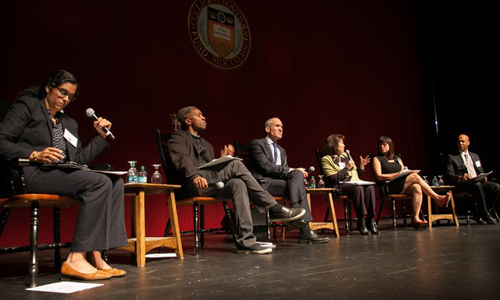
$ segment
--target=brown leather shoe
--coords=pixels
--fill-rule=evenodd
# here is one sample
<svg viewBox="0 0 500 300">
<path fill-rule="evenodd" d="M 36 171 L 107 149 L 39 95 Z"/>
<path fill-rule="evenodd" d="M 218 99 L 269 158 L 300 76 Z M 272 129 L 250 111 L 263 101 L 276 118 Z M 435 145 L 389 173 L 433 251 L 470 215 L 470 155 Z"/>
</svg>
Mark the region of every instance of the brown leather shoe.
<svg viewBox="0 0 500 300">
<path fill-rule="evenodd" d="M 94 273 L 81 273 L 75 270 L 66 263 L 63 263 L 63 265 L 61 269 L 61 280 L 67 280 L 73 278 L 75 278 L 85 280 L 99 280 L 108 279 L 112 277 L 113 276 L 109 273 L 104 272 L 100 270 L 96 270 L 98 271 Z"/>
<path fill-rule="evenodd" d="M 125 275 L 126 273 L 126 271 L 117 269 L 115 268 L 111 268 L 113 269 L 101 269 L 100 271 L 106 274 L 110 274 L 113 277 L 120 277 Z"/>
</svg>

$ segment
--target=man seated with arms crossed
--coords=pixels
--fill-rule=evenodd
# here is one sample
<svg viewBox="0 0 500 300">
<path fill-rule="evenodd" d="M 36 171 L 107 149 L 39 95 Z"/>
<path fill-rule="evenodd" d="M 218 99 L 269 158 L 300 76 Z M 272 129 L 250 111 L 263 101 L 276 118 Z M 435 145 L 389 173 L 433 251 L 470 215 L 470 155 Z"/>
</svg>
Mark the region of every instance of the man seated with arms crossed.
<svg viewBox="0 0 500 300">
<path fill-rule="evenodd" d="M 272 252 L 271 248 L 262 246 L 256 242 L 256 238 L 253 233 L 253 227 L 250 206 L 250 200 L 261 214 L 268 209 L 272 221 L 291 221 L 301 218 L 305 213 L 305 209 L 295 208 L 290 209 L 278 204 L 268 192 L 264 191 L 260 185 L 250 173 L 241 161 L 235 160 L 206 169 L 198 170 L 199 166 L 206 164 L 214 159 L 214 148 L 210 143 L 200 136 L 200 132 L 205 131 L 207 124 L 206 119 L 198 108 L 189 106 L 179 110 L 177 114 L 172 115 L 172 124 L 175 132 L 168 141 L 168 150 L 171 161 L 178 172 L 179 183 L 183 185 L 185 195 L 193 196 L 212 196 L 218 198 L 229 198 L 233 200 L 237 226 L 237 247 L 239 253 L 263 254 Z M 230 147 L 226 146 L 221 152 L 221 156 L 232 155 Z M 211 184 L 223 181 L 224 187 L 219 189 Z"/>
<path fill-rule="evenodd" d="M 449 155 L 447 162 L 447 176 L 449 183 L 455 185 L 464 191 L 472 193 L 478 204 L 479 211 L 475 215 L 474 219 L 477 223 L 482 225 L 493 224 L 499 224 L 490 214 L 488 210 L 494 208 L 496 202 L 500 195 L 500 185 L 496 183 L 488 181 L 486 176 L 480 180 L 475 179 L 479 173 L 484 173 L 479 156 L 477 154 L 467 151 L 470 144 L 468 135 L 463 134 L 458 137 L 457 145 L 460 154 L 456 155 Z"/>
<path fill-rule="evenodd" d="M 329 241 L 329 237 L 324 237 L 319 235 L 309 227 L 309 223 L 312 219 L 307 198 L 304 180 L 308 175 L 304 168 L 290 168 L 287 163 L 287 158 L 285 149 L 277 145 L 277 141 L 282 138 L 283 130 L 283 125 L 279 118 L 271 118 L 265 122 L 265 127 L 266 137 L 262 139 L 257 139 L 250 142 L 249 149 L 249 154 L 248 167 L 254 177 L 261 182 L 263 188 L 269 192 L 272 196 L 285 196 L 290 198 L 292 208 L 298 208 L 302 207 L 306 212 L 303 218 L 295 221 L 284 223 L 287 227 L 300 229 L 299 240 L 300 243 L 325 243 Z"/>
</svg>

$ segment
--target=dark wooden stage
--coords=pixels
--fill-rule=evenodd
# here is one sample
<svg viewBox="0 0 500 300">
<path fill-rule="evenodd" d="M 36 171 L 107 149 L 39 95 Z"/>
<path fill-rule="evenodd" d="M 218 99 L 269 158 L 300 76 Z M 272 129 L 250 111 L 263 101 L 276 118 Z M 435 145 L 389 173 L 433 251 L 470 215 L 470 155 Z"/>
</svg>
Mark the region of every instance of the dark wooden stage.
<svg viewBox="0 0 500 300">
<path fill-rule="evenodd" d="M 126 277 L 102 281 L 104 286 L 68 295 L 26 291 L 28 253 L 21 253 L 0 255 L 0 299 L 212 299 L 416 299 L 500 299 L 500 226 L 465 225 L 463 219 L 459 228 L 452 226 L 437 226 L 432 231 L 407 228 L 390 229 L 388 221 L 384 220 L 381 236 L 361 236 L 357 233 L 332 239 L 327 245 L 304 245 L 296 243 L 298 233 L 290 232 L 286 240 L 278 242 L 277 249 L 270 255 L 244 255 L 236 253 L 229 236 L 220 234 L 208 236 L 205 248 L 197 257 L 193 255 L 192 237 L 183 238 L 185 257 L 183 261 L 171 258 L 148 260 L 145 268 L 138 268 L 131 264 L 129 253 L 116 250 L 108 252 L 113 266 L 124 269 L 128 272 Z M 46 250 L 40 252 L 41 267 L 39 279 L 40 284 L 57 283 L 59 279 L 52 262 L 52 251 Z M 68 254 L 66 248 L 62 256 Z"/>
</svg>

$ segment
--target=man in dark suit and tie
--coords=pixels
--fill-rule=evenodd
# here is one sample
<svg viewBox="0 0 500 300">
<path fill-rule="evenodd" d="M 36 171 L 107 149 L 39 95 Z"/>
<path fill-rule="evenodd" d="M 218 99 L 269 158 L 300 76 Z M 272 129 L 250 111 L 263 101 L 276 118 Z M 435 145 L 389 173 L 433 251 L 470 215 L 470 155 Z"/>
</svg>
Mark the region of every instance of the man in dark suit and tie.
<svg viewBox="0 0 500 300">
<path fill-rule="evenodd" d="M 173 117 L 172 124 L 176 132 L 171 136 L 168 142 L 168 151 L 170 162 L 176 167 L 178 183 L 186 187 L 185 193 L 195 193 L 188 196 L 211 196 L 217 198 L 229 198 L 233 200 L 237 226 L 237 247 L 239 253 L 245 253 L 262 254 L 269 253 L 273 250 L 262 246 L 257 242 L 253 232 L 253 226 L 250 208 L 250 202 L 254 204 L 259 212 L 263 213 L 268 208 L 271 220 L 292 221 L 298 219 L 304 215 L 304 209 L 298 208 L 289 209 L 277 203 L 273 197 L 263 189 L 240 160 L 234 160 L 206 169 L 199 170 L 200 166 L 212 161 L 215 157 L 214 148 L 208 141 L 201 137 L 200 133 L 206 129 L 207 124 L 206 119 L 198 108 L 191 106 L 180 109 Z M 221 156 L 232 155 L 231 151 L 226 145 L 221 152 Z M 209 184 L 223 182 L 224 186 L 221 190 Z"/>
<path fill-rule="evenodd" d="M 496 202 L 500 195 L 500 185 L 494 182 L 487 181 L 487 177 L 478 181 L 476 178 L 479 174 L 484 172 L 479 156 L 477 154 L 467 151 L 470 144 L 468 135 L 463 134 L 458 137 L 457 145 L 460 154 L 456 155 L 449 155 L 447 162 L 447 176 L 449 183 L 457 186 L 464 191 L 471 192 L 478 204 L 479 210 L 474 218 L 475 221 L 482 225 L 491 224 L 499 224 L 490 214 L 488 210 L 494 208 Z"/>
<path fill-rule="evenodd" d="M 308 204 L 304 181 L 308 174 L 304 168 L 291 168 L 288 166 L 286 153 L 285 149 L 278 145 L 277 141 L 282 138 L 283 130 L 283 125 L 280 119 L 276 118 L 271 118 L 265 122 L 266 137 L 262 139 L 257 139 L 250 142 L 249 150 L 248 168 L 252 174 L 261 184 L 264 189 L 274 196 L 286 196 L 290 198 L 292 208 L 297 208 L 301 207 L 307 211 L 302 219 L 285 223 L 288 227 L 300 229 L 299 242 L 304 243 L 324 243 L 329 241 L 329 238 L 320 236 L 309 227 L 309 223 L 312 219 Z"/>
</svg>

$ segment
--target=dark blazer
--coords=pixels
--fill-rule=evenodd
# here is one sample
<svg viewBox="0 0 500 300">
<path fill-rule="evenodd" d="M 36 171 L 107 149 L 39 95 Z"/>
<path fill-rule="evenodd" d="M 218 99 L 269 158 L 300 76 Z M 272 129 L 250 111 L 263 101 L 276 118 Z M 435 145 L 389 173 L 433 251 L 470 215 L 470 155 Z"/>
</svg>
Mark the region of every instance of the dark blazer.
<svg viewBox="0 0 500 300">
<path fill-rule="evenodd" d="M 251 173 L 257 180 L 268 179 L 284 179 L 290 169 L 287 163 L 287 157 L 285 149 L 278 145 L 277 146 L 281 156 L 281 165 L 275 165 L 272 153 L 266 138 L 252 140 L 249 146 L 249 156 L 247 166 Z"/>
<path fill-rule="evenodd" d="M 446 166 L 446 177 L 449 183 L 450 184 L 455 185 L 459 184 L 458 179 L 459 176 L 467 173 L 467 169 L 462 158 L 460 154 L 456 155 L 448 155 Z M 484 173 L 480 159 L 478 155 L 469 151 L 469 154 L 473 162 L 474 168 L 477 174 Z M 479 162 L 480 167 L 477 166 L 478 162 Z"/>
<path fill-rule="evenodd" d="M 0 160 L 5 161 L 17 157 L 22 157 L 27 158 L 34 151 L 41 151 L 48 147 L 52 147 L 52 123 L 49 118 L 44 100 L 40 100 L 32 97 L 24 96 L 16 100 L 16 101 L 10 108 L 5 118 L 0 124 Z M 78 139 L 76 147 L 66 140 L 67 150 L 67 159 L 83 164 L 88 164 L 100 153 L 110 145 L 103 138 L 98 135 L 94 137 L 90 143 L 84 148 L 78 136 L 78 127 L 76 121 L 65 114 L 61 112 L 61 120 L 63 127 Z M 40 166 L 34 166 L 23 169 L 27 178 Z"/>
<path fill-rule="evenodd" d="M 183 188 L 187 188 L 191 183 L 191 179 L 197 176 L 204 176 L 197 168 L 200 164 L 200 155 L 198 152 L 198 146 L 188 131 L 179 131 L 172 134 L 167 144 L 170 163 L 173 164 L 178 172 L 177 177 L 173 179 L 179 184 L 183 185 Z M 203 138 L 201 138 L 202 145 L 206 148 L 206 155 L 209 160 L 214 160 L 214 148 L 208 141 Z"/>
</svg>

